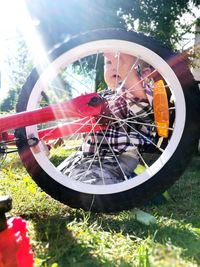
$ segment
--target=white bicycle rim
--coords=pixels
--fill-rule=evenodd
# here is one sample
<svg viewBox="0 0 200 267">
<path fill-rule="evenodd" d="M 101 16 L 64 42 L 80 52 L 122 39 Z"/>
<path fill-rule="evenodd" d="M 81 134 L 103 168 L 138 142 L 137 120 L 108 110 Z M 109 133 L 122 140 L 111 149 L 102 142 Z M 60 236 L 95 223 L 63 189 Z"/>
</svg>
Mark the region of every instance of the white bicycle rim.
<svg viewBox="0 0 200 267">
<path fill-rule="evenodd" d="M 38 164 L 51 178 L 66 187 L 79 192 L 93 194 L 111 194 L 125 191 L 140 185 L 153 177 L 156 173 L 160 171 L 169 160 L 174 153 L 181 139 L 184 128 L 186 117 L 186 109 L 184 96 L 181 85 L 173 70 L 161 57 L 151 50 L 141 45 L 127 41 L 110 39 L 108 40 L 100 40 L 86 43 L 71 49 L 60 56 L 49 65 L 44 71 L 35 85 L 31 93 L 28 101 L 27 110 L 31 110 L 37 107 L 44 86 L 52 80 L 53 80 L 57 73 L 65 66 L 72 63 L 79 58 L 85 57 L 102 51 L 106 52 L 119 51 L 124 53 L 133 55 L 147 62 L 156 69 L 158 70 L 172 90 L 175 98 L 175 108 L 176 112 L 173 133 L 167 146 L 159 158 L 148 168 L 141 174 L 134 178 L 120 183 L 105 185 L 99 185 L 87 184 L 68 177 L 60 172 L 50 161 L 43 150 L 41 145 L 41 152 L 37 153 L 32 152 Z M 28 126 L 26 130 L 27 137 L 38 136 L 36 126 Z"/>
</svg>

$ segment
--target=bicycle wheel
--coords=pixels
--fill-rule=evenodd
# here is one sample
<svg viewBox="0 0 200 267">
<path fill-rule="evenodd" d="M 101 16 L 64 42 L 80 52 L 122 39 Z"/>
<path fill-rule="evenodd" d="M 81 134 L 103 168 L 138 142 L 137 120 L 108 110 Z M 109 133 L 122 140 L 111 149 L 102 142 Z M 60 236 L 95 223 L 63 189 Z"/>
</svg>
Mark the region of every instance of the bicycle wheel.
<svg viewBox="0 0 200 267">
<path fill-rule="evenodd" d="M 65 159 L 81 151 L 82 137 L 76 131 L 69 137 L 63 137 L 60 145 L 48 151 L 46 141 L 39 140 L 39 152 L 29 146 L 27 139 L 33 136 L 38 138 L 39 129 L 49 127 L 49 123 L 31 126 L 16 130 L 17 145 L 20 156 L 27 170 L 39 186 L 52 197 L 72 207 L 101 212 L 113 212 L 142 205 L 171 186 L 178 179 L 188 163 L 197 144 L 198 128 L 197 121 L 199 92 L 195 85 L 192 75 L 180 55 L 176 54 L 156 40 L 138 33 L 115 29 L 108 29 L 89 32 L 73 38 L 55 49 L 50 55 L 48 64 L 43 70 L 34 69 L 23 87 L 17 106 L 17 112 L 33 109 L 51 103 L 55 103 L 97 90 L 97 73 L 101 72 L 103 54 L 113 52 L 118 54 L 122 53 L 132 55 L 137 58 L 137 62 L 148 64 L 153 72 L 149 74 L 154 80 L 162 78 L 168 95 L 170 123 L 168 127 L 169 134 L 167 138 L 158 137 L 156 133 L 156 126 L 154 122 L 148 125 L 154 133 L 154 140 L 147 139 L 149 144 L 141 149 L 138 145 L 136 149 L 142 171 L 135 171 L 133 176 L 128 179 L 122 178 L 119 182 L 94 184 L 64 174 L 61 167 Z M 73 121 L 70 119 L 52 122 L 51 125 L 59 124 Z M 139 129 L 135 125 L 134 129 L 144 140 L 145 138 Z M 118 157 L 112 150 L 113 157 L 117 160 L 115 166 L 119 166 Z M 120 124 L 127 125 L 128 121 L 115 119 Z M 132 124 L 138 124 L 138 119 L 132 118 Z M 145 147 L 154 147 L 150 154 Z M 99 161 L 97 152 L 94 158 Z M 88 168 L 92 167 L 93 161 Z M 126 136 L 130 138 L 127 131 Z"/>
</svg>

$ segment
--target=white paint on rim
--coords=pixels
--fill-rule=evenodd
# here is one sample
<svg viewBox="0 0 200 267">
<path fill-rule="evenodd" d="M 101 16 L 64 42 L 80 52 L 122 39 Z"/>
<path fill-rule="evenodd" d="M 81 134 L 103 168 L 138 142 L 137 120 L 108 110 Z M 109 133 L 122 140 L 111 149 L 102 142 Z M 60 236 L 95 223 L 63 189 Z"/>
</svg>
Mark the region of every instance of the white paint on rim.
<svg viewBox="0 0 200 267">
<path fill-rule="evenodd" d="M 126 41 L 109 39 L 111 40 L 103 40 L 90 42 L 71 49 L 59 57 L 46 69 L 37 82 L 33 89 L 28 102 L 27 110 L 31 110 L 36 107 L 43 87 L 46 84 L 56 76 L 57 71 L 64 66 L 71 63 L 79 58 L 83 57 L 102 51 L 107 52 L 118 51 L 136 56 L 147 62 L 160 72 L 172 90 L 176 100 L 176 116 L 173 133 L 169 143 L 162 154 L 146 171 L 134 178 L 117 184 L 107 185 L 91 185 L 71 179 L 57 170 L 55 166 L 50 162 L 43 151 L 37 154 L 33 154 L 36 160 L 43 170 L 53 179 L 64 186 L 79 192 L 94 194 L 109 194 L 121 192 L 135 187 L 143 183 L 148 180 L 159 171 L 160 171 L 174 153 L 180 141 L 184 129 L 186 114 L 185 100 L 181 85 L 171 67 L 158 55 L 149 49 L 141 45 Z M 30 126 L 26 128 L 27 137 L 31 135 L 37 136 L 37 126 Z"/>
</svg>

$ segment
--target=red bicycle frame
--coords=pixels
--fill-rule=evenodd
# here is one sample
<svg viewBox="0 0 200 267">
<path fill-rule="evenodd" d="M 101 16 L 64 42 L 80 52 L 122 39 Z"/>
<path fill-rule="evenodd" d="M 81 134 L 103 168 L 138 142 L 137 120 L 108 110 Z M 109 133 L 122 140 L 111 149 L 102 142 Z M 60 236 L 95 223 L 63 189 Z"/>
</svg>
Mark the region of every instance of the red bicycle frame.
<svg viewBox="0 0 200 267">
<path fill-rule="evenodd" d="M 65 123 L 61 126 L 57 126 L 40 130 L 39 129 L 38 134 L 39 138 L 43 138 L 45 140 L 56 139 L 60 137 L 69 135 L 75 132 L 77 133 L 93 131 L 97 131 L 101 130 L 106 129 L 106 127 L 98 124 L 94 125 L 96 122 L 93 116 L 97 116 L 102 113 L 104 104 L 101 99 L 97 93 L 90 93 L 92 94 L 83 95 L 73 99 L 60 104 L 56 104 L 33 110 L 29 111 L 20 112 L 12 115 L 8 115 L 0 118 L 0 141 L 5 141 L 14 140 L 14 134 L 7 131 L 32 125 L 35 125 L 60 119 L 71 118 L 83 118 L 69 123 Z"/>
<path fill-rule="evenodd" d="M 47 140 L 54 140 L 60 137 L 68 136 L 73 133 L 81 133 L 85 132 L 105 130 L 108 126 L 97 124 L 94 117 L 105 113 L 105 101 L 96 93 L 92 93 L 80 96 L 60 104 L 51 105 L 31 111 L 27 111 L 7 116 L 0 118 L 0 141 L 9 141 L 14 139 L 14 134 L 7 133 L 7 131 L 19 128 L 43 123 L 66 118 L 83 118 L 69 123 L 65 123 L 61 126 L 57 126 L 40 130 L 38 132 L 38 137 Z M 169 117 L 168 98 L 163 80 L 159 80 L 154 83 L 154 91 L 153 95 L 154 99 L 154 117 L 157 128 L 158 135 L 166 138 L 168 137 Z"/>
</svg>

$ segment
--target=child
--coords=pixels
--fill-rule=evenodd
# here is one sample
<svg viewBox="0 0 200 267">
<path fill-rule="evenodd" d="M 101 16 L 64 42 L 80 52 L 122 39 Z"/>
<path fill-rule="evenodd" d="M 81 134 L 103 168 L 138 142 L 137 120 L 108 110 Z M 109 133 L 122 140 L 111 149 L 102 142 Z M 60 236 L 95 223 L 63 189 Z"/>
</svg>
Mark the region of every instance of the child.
<svg viewBox="0 0 200 267">
<path fill-rule="evenodd" d="M 138 164 L 140 156 L 137 147 L 149 142 L 152 134 L 149 127 L 143 125 L 144 122 L 148 124 L 152 122 L 152 107 L 149 100 L 152 96 L 147 97 L 146 90 L 143 86 L 144 84 L 136 71 L 137 65 L 136 57 L 126 54 L 104 53 L 105 62 L 104 69 L 104 78 L 108 87 L 102 95 L 108 102 L 110 113 L 108 120 L 108 126 L 107 130 L 88 134 L 84 136 L 82 151 L 77 152 L 65 160 L 62 172 L 75 179 L 90 184 L 111 184 L 121 182 L 134 176 L 133 172 Z"/>
</svg>

